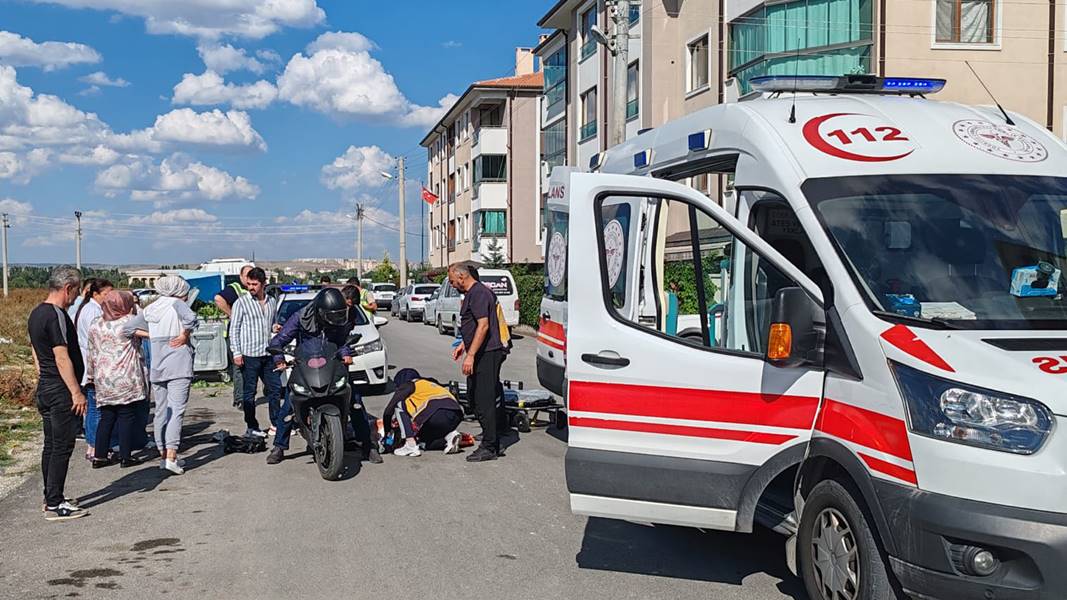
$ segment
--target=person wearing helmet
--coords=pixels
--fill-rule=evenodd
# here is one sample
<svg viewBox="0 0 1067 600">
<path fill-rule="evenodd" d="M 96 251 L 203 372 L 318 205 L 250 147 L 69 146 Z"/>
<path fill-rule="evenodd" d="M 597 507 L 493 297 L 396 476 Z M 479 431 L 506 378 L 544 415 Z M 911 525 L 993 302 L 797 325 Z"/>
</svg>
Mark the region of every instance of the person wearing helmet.
<svg viewBox="0 0 1067 600">
<path fill-rule="evenodd" d="M 352 350 L 344 344 L 355 325 L 355 315 L 339 289 L 327 288 L 319 292 L 314 300 L 291 316 L 271 340 L 268 347 L 283 351 L 294 339 L 298 346 L 309 338 L 321 337 L 340 347 L 339 354 L 347 366 L 352 363 Z M 371 438 L 371 432 L 365 407 L 359 393 L 353 388 L 350 416 L 355 438 L 362 450 L 363 460 L 378 464 L 383 461 Z M 268 464 L 279 464 L 284 457 L 284 451 L 288 449 L 289 438 L 292 430 L 292 404 L 287 393 L 278 417 L 280 421 L 274 441 L 274 446 L 267 458 Z M 285 366 L 280 354 L 276 354 L 276 368 L 283 370 Z"/>
</svg>

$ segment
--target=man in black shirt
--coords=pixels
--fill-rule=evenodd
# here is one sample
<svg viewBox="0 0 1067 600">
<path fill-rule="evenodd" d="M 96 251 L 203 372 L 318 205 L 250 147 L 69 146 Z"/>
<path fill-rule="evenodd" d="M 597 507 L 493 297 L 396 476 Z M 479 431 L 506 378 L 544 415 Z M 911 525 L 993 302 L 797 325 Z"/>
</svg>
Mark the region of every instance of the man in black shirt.
<svg viewBox="0 0 1067 600">
<path fill-rule="evenodd" d="M 247 293 L 247 275 L 254 267 L 250 264 L 246 264 L 240 269 L 239 281 L 226 285 L 214 298 L 215 305 L 226 314 L 227 318 L 231 317 L 233 307 L 239 297 Z M 235 364 L 232 353 L 230 351 L 231 379 L 233 386 L 233 405 L 238 408 L 242 407 L 244 394 L 243 377 L 242 369 Z"/>
<path fill-rule="evenodd" d="M 498 426 L 506 422 L 502 406 L 497 402 L 501 368 L 510 348 L 510 336 L 498 310 L 498 300 L 492 291 L 473 277 L 470 268 L 462 262 L 449 266 L 448 277 L 451 285 L 465 295 L 460 310 L 460 334 L 463 342 L 453 352 L 453 360 L 465 355 L 462 366 L 462 373 L 468 376 L 468 396 L 474 405 L 482 430 L 481 446 L 466 458 L 470 463 L 494 460 L 501 455 L 498 433 Z"/>
<path fill-rule="evenodd" d="M 85 414 L 87 403 L 79 385 L 85 369 L 79 346 L 76 329 L 67 312 L 82 288 L 80 271 L 68 266 L 61 266 L 53 270 L 49 279 L 49 293 L 45 301 L 34 309 L 29 316 L 28 329 L 34 361 L 39 373 L 39 381 L 36 392 L 36 403 L 42 418 L 44 441 L 41 463 L 44 487 L 46 518 L 53 521 L 75 519 L 87 514 L 64 496 L 64 486 L 81 416 Z"/>
</svg>

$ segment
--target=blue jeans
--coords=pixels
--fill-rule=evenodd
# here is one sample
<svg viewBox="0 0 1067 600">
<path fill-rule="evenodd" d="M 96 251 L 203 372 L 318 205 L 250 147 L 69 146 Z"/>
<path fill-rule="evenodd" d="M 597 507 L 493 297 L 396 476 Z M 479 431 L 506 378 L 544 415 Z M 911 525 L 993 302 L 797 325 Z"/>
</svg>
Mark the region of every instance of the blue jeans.
<svg viewBox="0 0 1067 600">
<path fill-rule="evenodd" d="M 280 400 L 281 385 L 280 380 L 280 374 L 274 370 L 274 363 L 269 356 L 254 357 L 244 356 L 242 369 L 244 392 L 242 406 L 246 426 L 251 429 L 260 430 L 259 424 L 255 414 L 257 385 L 259 381 L 263 381 L 264 393 L 268 402 L 269 417 L 272 425 L 279 427 L 279 413 L 282 408 Z"/>
<path fill-rule="evenodd" d="M 365 452 L 370 448 L 371 438 L 371 432 L 366 411 L 360 394 L 353 387 L 351 391 L 352 397 L 352 403 L 350 407 L 350 421 L 355 434 L 354 439 L 360 443 Z M 290 393 L 286 390 L 284 394 L 284 401 L 279 412 L 279 422 L 274 440 L 274 446 L 285 450 L 289 449 L 289 441 L 294 425 L 293 406 Z"/>
<path fill-rule="evenodd" d="M 87 400 L 87 407 L 84 419 L 83 425 L 85 432 L 85 437 L 88 447 L 92 448 L 96 448 L 97 427 L 98 429 L 101 414 L 96 404 L 96 399 L 95 386 L 91 385 L 87 385 L 82 388 L 84 394 Z M 109 448 L 117 448 L 119 444 L 117 432 L 112 432 Z"/>
</svg>

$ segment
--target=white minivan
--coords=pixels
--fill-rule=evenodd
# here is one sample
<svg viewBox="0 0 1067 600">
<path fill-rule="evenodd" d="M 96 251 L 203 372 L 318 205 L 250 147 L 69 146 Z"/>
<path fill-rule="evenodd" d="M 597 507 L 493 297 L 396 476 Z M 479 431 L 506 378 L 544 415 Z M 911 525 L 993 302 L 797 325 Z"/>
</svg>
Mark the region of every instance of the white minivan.
<svg viewBox="0 0 1067 600">
<path fill-rule="evenodd" d="M 563 365 L 557 380 L 567 388 L 569 432 L 565 468 L 572 512 L 583 515 L 742 532 L 760 525 L 785 535 L 786 558 L 814 600 L 1064 598 L 1067 593 L 1067 356 L 1067 146 L 1038 123 L 1000 110 L 929 100 L 944 80 L 844 76 L 755 78 L 759 98 L 710 107 L 642 134 L 592 159 L 593 174 L 557 169 L 552 176 L 539 366 Z M 708 180 L 720 182 L 719 193 L 704 193 L 682 181 L 704 189 Z"/>
<path fill-rule="evenodd" d="M 477 268 L 478 280 L 492 290 L 497 297 L 502 307 L 506 323 L 510 327 L 518 326 L 520 313 L 520 302 L 516 282 L 510 271 L 503 269 Z M 443 334 L 446 330 L 454 332 L 460 321 L 459 314 L 463 296 L 451 286 L 446 280 L 442 285 L 436 305 L 436 322 L 439 332 Z"/>
</svg>

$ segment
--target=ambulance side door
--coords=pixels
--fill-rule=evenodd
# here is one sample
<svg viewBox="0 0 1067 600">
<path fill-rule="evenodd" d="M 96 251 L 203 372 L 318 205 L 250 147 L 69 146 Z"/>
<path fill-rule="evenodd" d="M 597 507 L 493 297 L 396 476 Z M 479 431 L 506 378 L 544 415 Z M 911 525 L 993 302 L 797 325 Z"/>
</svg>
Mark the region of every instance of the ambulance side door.
<svg viewBox="0 0 1067 600">
<path fill-rule="evenodd" d="M 575 173 L 570 181 L 569 323 L 567 353 L 570 429 L 565 471 L 574 513 L 629 520 L 733 530 L 743 489 L 756 469 L 781 452 L 796 452 L 807 442 L 823 388 L 824 371 L 815 367 L 779 368 L 764 360 L 771 302 L 781 287 L 799 287 L 818 303 L 822 299 L 817 287 L 784 258 L 703 194 L 676 183 L 644 177 Z M 618 220 L 623 198 L 639 198 L 646 208 L 640 229 L 627 228 Z"/>
</svg>

